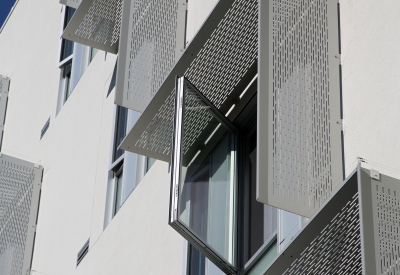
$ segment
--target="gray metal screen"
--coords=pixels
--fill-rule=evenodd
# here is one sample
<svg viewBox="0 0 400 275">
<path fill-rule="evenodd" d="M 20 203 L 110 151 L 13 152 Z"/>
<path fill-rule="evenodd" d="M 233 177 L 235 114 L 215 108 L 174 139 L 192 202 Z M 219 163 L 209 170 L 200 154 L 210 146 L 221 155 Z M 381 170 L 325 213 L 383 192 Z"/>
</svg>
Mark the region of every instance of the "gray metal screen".
<svg viewBox="0 0 400 275">
<path fill-rule="evenodd" d="M 347 181 L 338 191 L 309 222 L 307 226 L 297 235 L 285 250 L 280 253 L 277 258 L 263 274 L 268 275 L 295 275 L 300 274 L 321 275 L 344 274 L 362 274 L 362 242 L 360 222 L 360 195 L 358 188 L 357 172 L 354 172 Z"/>
<path fill-rule="evenodd" d="M 370 170 L 363 168 L 359 166 L 338 190 L 311 219 L 308 224 L 293 240 L 288 246 L 265 271 L 265 275 L 313 274 L 317 275 L 344 274 L 382 275 L 389 274 L 395 275 L 400 273 L 400 240 L 399 236 L 400 210 L 400 180 L 381 174 L 379 180 L 373 177 Z"/>
<path fill-rule="evenodd" d="M 359 184 L 363 198 L 362 203 L 363 239 L 364 248 L 366 252 L 364 256 L 363 262 L 366 275 L 380 274 L 378 275 L 391 274 L 396 275 L 400 274 L 400 202 L 400 180 L 381 174 L 379 181 L 370 176 L 370 171 L 366 169 L 360 169 Z"/>
<path fill-rule="evenodd" d="M 36 227 L 39 199 L 42 175 L 42 167 L 16 158 L 4 155 L 0 155 L 0 275 L 13 275 L 30 274 L 31 263 Z"/>
<path fill-rule="evenodd" d="M 256 68 L 258 37 L 257 33 L 258 19 L 258 0 L 243 0 L 225 1 L 219 2 L 211 14 L 197 34 L 175 67 L 169 74 L 168 78 L 148 106 L 121 146 L 123 149 L 166 161 L 170 161 L 173 124 L 173 119 L 175 91 L 173 87 L 175 75 L 184 76 L 202 92 L 212 104 L 225 114 L 232 106 L 234 102 L 238 105 L 240 95 L 257 72 L 252 68 Z M 193 125 L 201 126 L 202 120 L 194 120 Z M 201 133 L 197 130 L 196 135 Z"/>
<path fill-rule="evenodd" d="M 258 108 L 259 112 L 258 133 L 258 201 L 310 218 L 332 193 L 343 180 L 343 171 L 341 138 L 340 89 L 340 69 L 338 11 L 337 0 L 273 0 L 269 1 L 260 1 L 260 27 Z"/>
<path fill-rule="evenodd" d="M 66 39 L 112 53 L 117 53 L 118 49 L 121 23 L 121 17 L 123 0 L 87 0 L 82 2 L 64 31 L 62 37 Z"/>
<path fill-rule="evenodd" d="M 4 130 L 5 117 L 6 113 L 8 98 L 9 89 L 10 85 L 10 79 L 7 77 L 0 75 L 0 152 L 1 150 L 2 142 Z"/>
<path fill-rule="evenodd" d="M 184 46 L 185 19 L 186 7 L 186 0 L 134 0 L 132 1 L 124 1 L 122 18 L 121 39 L 119 50 L 118 71 L 116 82 L 116 88 L 115 103 L 122 106 L 141 112 L 142 112 L 154 95 L 158 90 L 183 52 Z"/>
<path fill-rule="evenodd" d="M 73 8 L 77 9 L 82 1 L 83 0 L 60 0 L 59 3 Z"/>
</svg>

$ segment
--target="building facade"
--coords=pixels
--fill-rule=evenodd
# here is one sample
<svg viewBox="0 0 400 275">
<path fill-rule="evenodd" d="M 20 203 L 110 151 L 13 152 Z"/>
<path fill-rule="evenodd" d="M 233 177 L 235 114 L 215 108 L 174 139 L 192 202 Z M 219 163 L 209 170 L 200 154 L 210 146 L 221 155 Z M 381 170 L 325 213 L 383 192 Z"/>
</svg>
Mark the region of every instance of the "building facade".
<svg viewBox="0 0 400 275">
<path fill-rule="evenodd" d="M 2 128 L 1 154 L 29 162 L 35 171 L 35 183 L 40 186 L 40 204 L 28 207 L 37 217 L 31 233 L 15 235 L 28 253 L 17 252 L 17 245 L 0 229 L 0 274 L 174 274 L 193 275 L 260 274 L 399 274 L 398 200 L 400 172 L 399 114 L 398 77 L 400 55 L 396 33 L 400 4 L 391 0 L 384 2 L 352 0 L 77 0 L 41 1 L 18 0 L 0 31 L 0 78 L 9 80 L 4 109 L 5 116 Z M 13 210 L 6 202 L 13 194 L 0 189 L 0 206 Z M 0 184 L 11 176 L 2 169 Z"/>
</svg>

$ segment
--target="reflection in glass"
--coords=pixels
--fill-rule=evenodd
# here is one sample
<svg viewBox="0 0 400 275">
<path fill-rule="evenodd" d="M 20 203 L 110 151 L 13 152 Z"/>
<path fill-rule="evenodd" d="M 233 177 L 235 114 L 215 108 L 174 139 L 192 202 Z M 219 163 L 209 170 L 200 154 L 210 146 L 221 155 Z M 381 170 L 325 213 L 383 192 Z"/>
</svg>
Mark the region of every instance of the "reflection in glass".
<svg viewBox="0 0 400 275">
<path fill-rule="evenodd" d="M 244 260 L 248 261 L 263 245 L 266 242 L 276 234 L 277 226 L 277 209 L 271 206 L 261 203 L 256 200 L 256 154 L 257 150 L 256 132 L 247 140 L 247 160 L 248 178 L 247 183 L 249 188 L 248 195 L 249 193 L 248 222 L 248 229 L 249 235 L 247 255 Z"/>
<path fill-rule="evenodd" d="M 236 214 L 235 208 L 235 191 L 236 187 L 235 176 L 235 137 L 231 130 L 215 116 L 198 95 L 189 88 L 185 90 L 184 101 L 181 172 L 180 197 L 178 208 L 179 220 L 195 234 L 199 239 L 210 247 L 229 263 L 234 265 L 234 254 L 236 242 L 235 218 Z"/>
</svg>

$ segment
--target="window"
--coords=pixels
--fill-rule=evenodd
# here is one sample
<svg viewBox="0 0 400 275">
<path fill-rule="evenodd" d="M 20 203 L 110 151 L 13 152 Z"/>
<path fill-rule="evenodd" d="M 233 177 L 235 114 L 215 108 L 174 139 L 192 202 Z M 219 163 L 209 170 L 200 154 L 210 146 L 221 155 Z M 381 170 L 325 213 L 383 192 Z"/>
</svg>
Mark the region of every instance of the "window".
<svg viewBox="0 0 400 275">
<path fill-rule="evenodd" d="M 90 48 L 89 59 L 89 63 L 91 63 L 98 51 L 98 49 L 91 47 Z"/>
<path fill-rule="evenodd" d="M 172 196 L 170 212 L 170 224 L 188 239 L 192 240 L 192 244 L 205 255 L 216 262 L 224 264 L 220 267 L 229 272 L 236 269 L 236 221 L 237 217 L 236 206 L 237 177 L 236 172 L 237 128 L 222 114 L 194 87 L 184 77 L 177 79 L 176 113 L 174 131 L 172 173 Z"/>
<path fill-rule="evenodd" d="M 146 157 L 146 166 L 145 170 L 146 170 L 145 172 L 147 173 L 153 165 L 155 163 L 156 159 L 148 157 Z"/>
<path fill-rule="evenodd" d="M 117 109 L 116 125 L 115 132 L 115 139 L 113 151 L 113 161 L 114 161 L 118 160 L 119 156 L 120 158 L 124 152 L 123 150 L 119 149 L 118 148 L 124 138 L 125 138 L 127 126 L 128 111 L 127 108 L 118 106 Z"/>
<path fill-rule="evenodd" d="M 71 72 L 72 62 L 73 61 L 69 62 L 62 67 L 62 85 L 65 92 L 65 96 L 64 101 L 66 101 L 70 95 L 72 90 L 71 87 Z"/>
<path fill-rule="evenodd" d="M 114 207 L 113 216 L 115 216 L 119 210 L 122 204 L 122 198 L 123 192 L 122 194 L 123 188 L 123 171 L 122 166 L 121 166 L 118 172 L 115 173 L 115 192 Z"/>
<path fill-rule="evenodd" d="M 177 92 L 175 116 L 174 141 L 172 171 L 172 196 L 170 212 L 170 222 L 190 243 L 188 247 L 187 270 L 188 275 L 219 275 L 223 272 L 230 274 L 242 269 L 248 268 L 254 270 L 255 259 L 265 266 L 265 260 L 259 260 L 260 255 L 271 255 L 277 251 L 277 209 L 256 201 L 256 184 L 257 120 L 257 98 L 255 94 L 232 123 L 222 114 L 191 84 L 184 77 L 177 80 Z"/>
<path fill-rule="evenodd" d="M 106 203 L 105 222 L 104 226 L 105 228 L 108 224 L 118 212 L 129 196 L 136 187 L 139 184 L 145 173 L 146 161 L 145 157 L 119 149 L 118 148 L 122 141 L 125 137 L 127 132 L 136 121 L 139 115 L 139 113 L 120 106 L 115 106 L 114 118 L 115 116 L 111 148 L 109 175 L 109 179 Z"/>
<path fill-rule="evenodd" d="M 57 107 L 57 113 L 61 108 L 61 107 L 68 99 L 73 89 L 72 77 L 73 63 L 74 48 L 75 46 L 74 42 L 65 39 L 61 39 L 60 43 L 59 56 L 59 67 L 61 71 L 60 74 L 59 97 Z M 61 33 L 65 29 L 68 24 L 73 16 L 76 10 L 73 8 L 64 5 L 62 19 L 62 24 Z"/>
<path fill-rule="evenodd" d="M 61 62 L 72 55 L 73 53 L 74 46 L 74 42 L 70 41 L 71 40 L 62 39 L 60 62 Z M 65 7 L 65 11 L 63 23 L 63 30 L 64 30 L 72 18 L 76 10 L 73 8 L 66 6 Z"/>
<path fill-rule="evenodd" d="M 58 59 L 58 66 L 60 69 L 60 76 L 59 93 L 57 105 L 57 114 L 61 109 L 62 107 L 69 98 L 75 87 L 86 70 L 91 61 L 92 61 L 98 50 L 66 39 L 61 38 L 60 41 Z M 76 10 L 74 8 L 64 5 L 63 10 L 61 28 L 61 35 L 74 15 Z"/>
</svg>

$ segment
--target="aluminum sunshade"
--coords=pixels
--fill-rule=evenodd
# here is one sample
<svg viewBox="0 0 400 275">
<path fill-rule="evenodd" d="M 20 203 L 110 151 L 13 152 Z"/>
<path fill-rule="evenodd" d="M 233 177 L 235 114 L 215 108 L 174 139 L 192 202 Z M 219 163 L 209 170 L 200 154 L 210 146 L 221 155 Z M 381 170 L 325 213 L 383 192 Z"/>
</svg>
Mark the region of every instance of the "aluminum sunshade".
<svg viewBox="0 0 400 275">
<path fill-rule="evenodd" d="M 62 38 L 69 40 L 85 45 L 112 53 L 117 53 L 118 51 L 120 32 L 122 5 L 122 0 L 84 0 L 79 6 L 71 20 L 65 29 Z"/>
<path fill-rule="evenodd" d="M 171 158 L 171 146 L 173 126 L 175 89 L 175 76 L 184 76 L 200 90 L 208 100 L 224 114 L 231 110 L 228 117 L 232 120 L 255 91 L 254 85 L 247 89 L 253 91 L 240 96 L 257 74 L 257 51 L 258 39 L 257 35 L 258 13 L 258 1 L 252 0 L 226 0 L 218 2 L 211 13 L 167 77 L 121 145 L 122 149 L 169 162 Z"/>
</svg>

